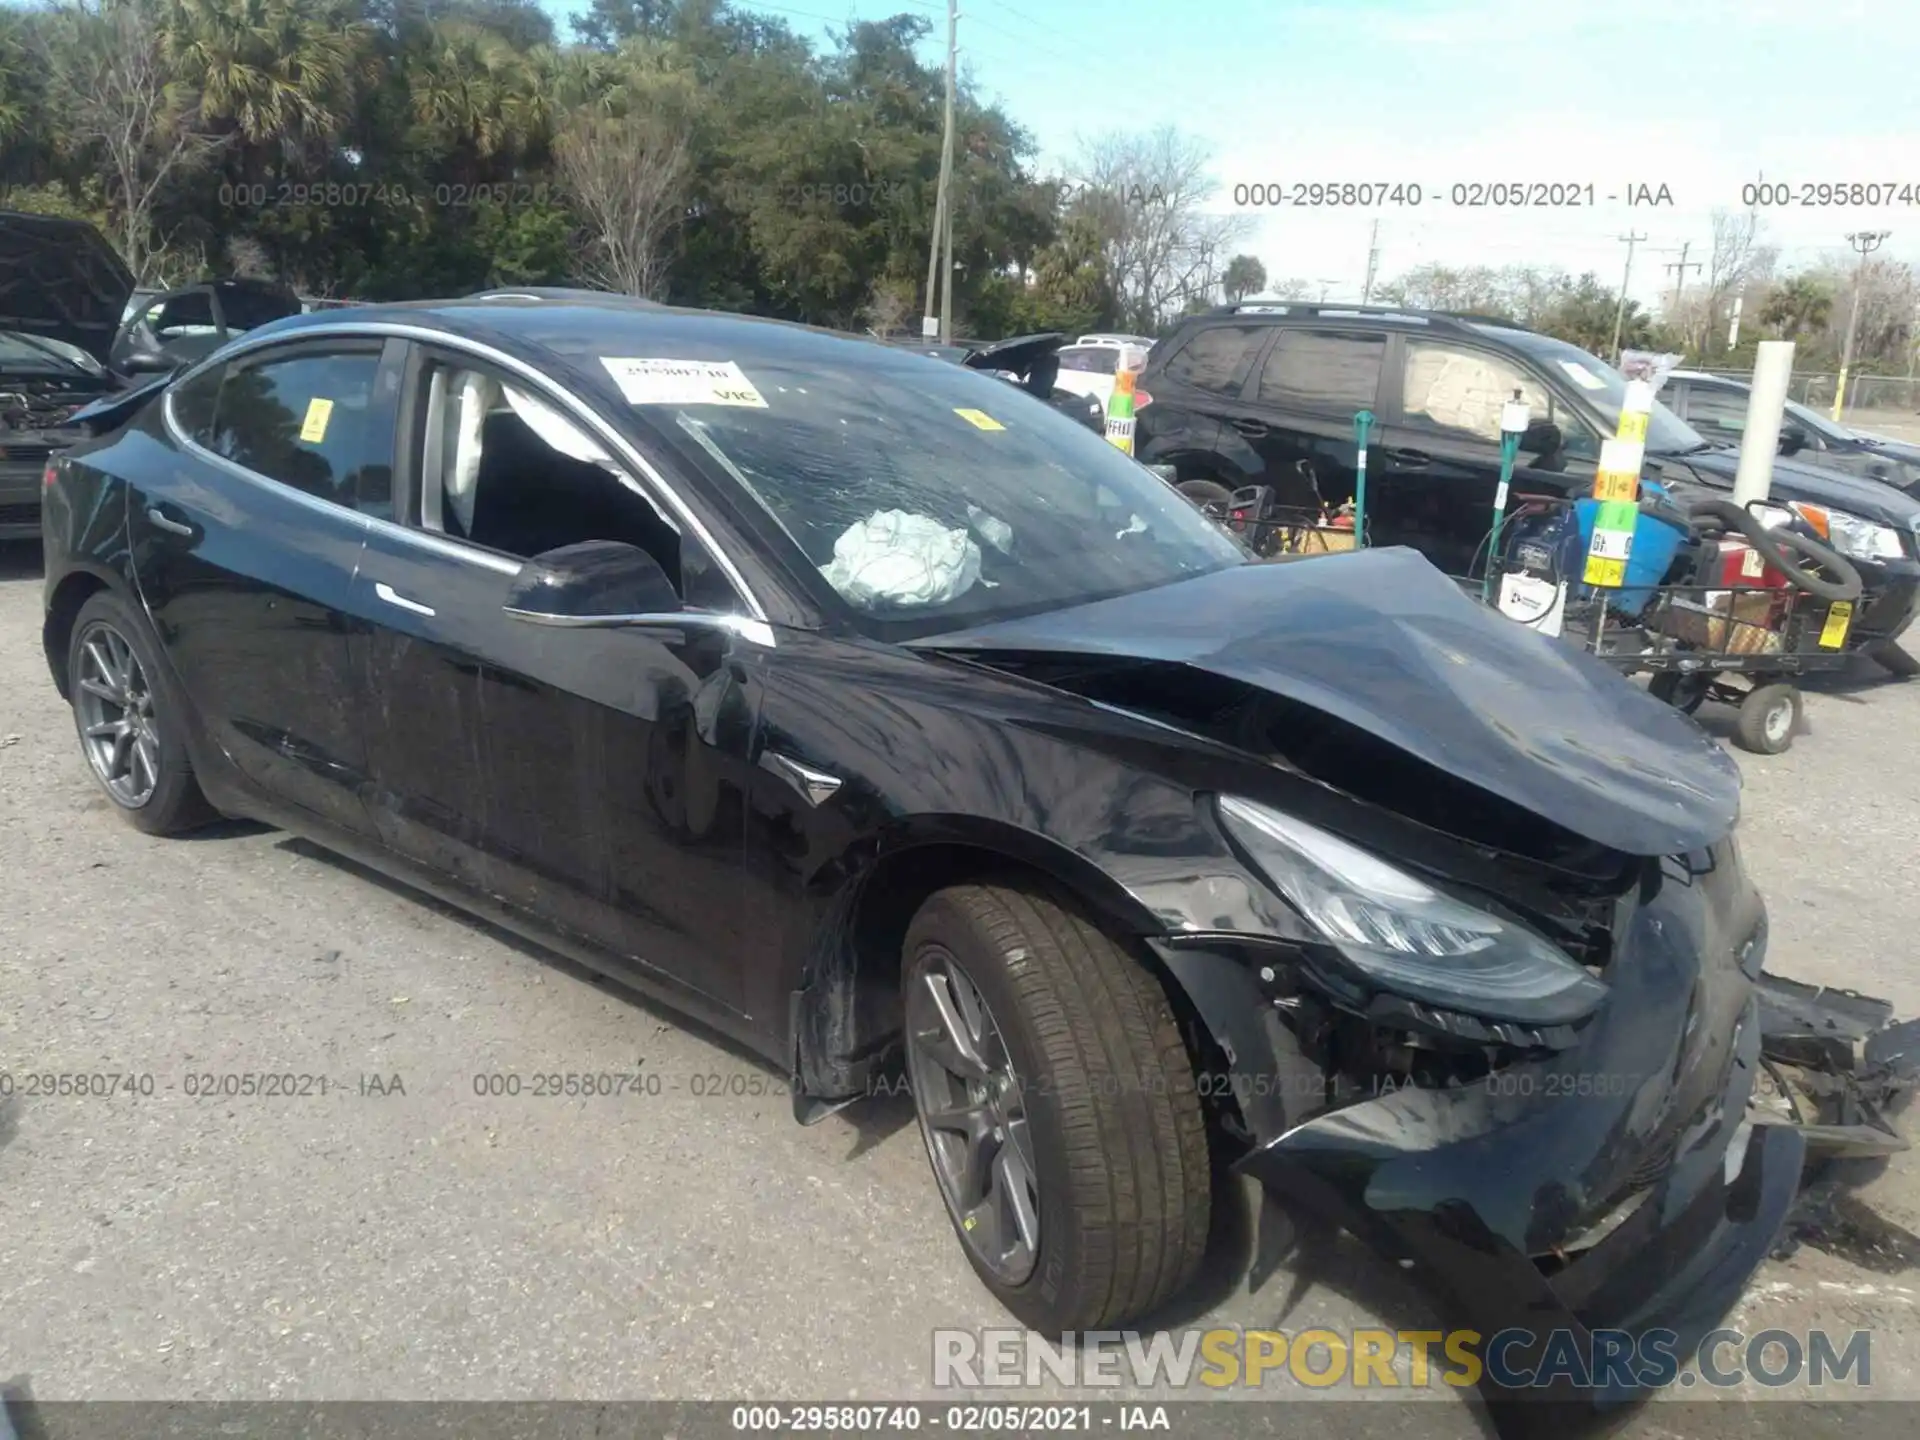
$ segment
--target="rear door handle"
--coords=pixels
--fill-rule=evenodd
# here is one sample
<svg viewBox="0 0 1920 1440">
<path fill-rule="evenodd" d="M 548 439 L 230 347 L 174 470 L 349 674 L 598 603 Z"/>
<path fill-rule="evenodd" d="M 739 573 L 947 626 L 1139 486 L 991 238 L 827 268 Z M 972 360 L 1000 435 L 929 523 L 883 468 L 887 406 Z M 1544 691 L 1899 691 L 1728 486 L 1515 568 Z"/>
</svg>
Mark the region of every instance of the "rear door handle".
<svg viewBox="0 0 1920 1440">
<path fill-rule="evenodd" d="M 167 515 L 159 505 L 151 505 L 146 508 L 147 519 L 157 528 L 181 536 L 192 537 L 195 533 L 194 526 L 174 519 Z"/>
<path fill-rule="evenodd" d="M 417 614 L 432 616 L 436 615 L 434 608 L 401 595 L 385 582 L 377 582 L 374 588 L 376 596 L 382 601 Z"/>
<path fill-rule="evenodd" d="M 1390 458 L 1399 464 L 1408 468 L 1419 468 L 1432 464 L 1432 458 L 1428 453 L 1410 449 L 1392 449 L 1387 452 Z"/>
<path fill-rule="evenodd" d="M 1261 422 L 1245 420 L 1234 420 L 1229 423 L 1240 434 L 1249 438 L 1263 438 L 1269 433 L 1269 427 Z"/>
</svg>

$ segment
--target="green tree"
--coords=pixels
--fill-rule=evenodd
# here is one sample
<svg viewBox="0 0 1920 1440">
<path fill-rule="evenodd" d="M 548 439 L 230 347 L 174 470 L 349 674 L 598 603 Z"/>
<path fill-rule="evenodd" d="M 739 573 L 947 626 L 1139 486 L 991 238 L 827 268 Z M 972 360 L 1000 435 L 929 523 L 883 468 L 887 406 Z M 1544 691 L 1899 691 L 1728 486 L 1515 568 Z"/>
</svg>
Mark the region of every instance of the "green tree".
<svg viewBox="0 0 1920 1440">
<path fill-rule="evenodd" d="M 1226 266 L 1222 281 L 1223 289 L 1228 301 L 1237 302 L 1249 296 L 1261 293 L 1267 284 L 1267 275 L 1264 265 L 1253 255 L 1241 254 L 1233 257 Z"/>
</svg>

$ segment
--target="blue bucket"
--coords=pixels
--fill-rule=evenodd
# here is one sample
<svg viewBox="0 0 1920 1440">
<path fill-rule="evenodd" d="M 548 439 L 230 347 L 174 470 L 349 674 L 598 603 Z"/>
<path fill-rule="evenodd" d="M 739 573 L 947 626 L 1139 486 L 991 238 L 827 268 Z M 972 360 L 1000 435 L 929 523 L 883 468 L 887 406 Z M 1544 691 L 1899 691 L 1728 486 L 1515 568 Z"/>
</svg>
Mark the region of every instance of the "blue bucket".
<svg viewBox="0 0 1920 1440">
<path fill-rule="evenodd" d="M 1614 596 L 1613 607 L 1628 615 L 1637 617 L 1665 576 L 1690 532 L 1680 512 L 1669 504 L 1663 506 L 1673 518 L 1653 513 L 1643 506 L 1637 518 L 1626 570 L 1626 583 Z M 1589 497 L 1575 502 L 1583 553 L 1591 546 L 1599 502 Z M 1665 494 L 1648 485 L 1648 491 L 1665 501 Z"/>
</svg>

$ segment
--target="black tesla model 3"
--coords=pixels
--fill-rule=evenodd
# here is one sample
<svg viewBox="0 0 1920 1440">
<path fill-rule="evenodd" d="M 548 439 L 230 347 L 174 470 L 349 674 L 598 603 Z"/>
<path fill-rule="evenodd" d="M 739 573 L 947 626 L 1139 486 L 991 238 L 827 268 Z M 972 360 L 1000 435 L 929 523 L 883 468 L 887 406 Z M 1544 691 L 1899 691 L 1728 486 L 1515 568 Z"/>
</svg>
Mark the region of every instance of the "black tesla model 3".
<svg viewBox="0 0 1920 1440">
<path fill-rule="evenodd" d="M 655 992 L 754 1047 L 786 1078 L 803 1122 L 869 1095 L 904 1066 L 939 1192 L 971 1265 L 1016 1316 L 1046 1333 L 1111 1327 L 1146 1315 L 1189 1283 L 1208 1241 L 1212 1191 L 1234 1172 L 1258 1178 L 1275 1206 L 1350 1228 L 1427 1280 L 1455 1323 L 1481 1332 L 1665 1328 L 1682 1357 L 1730 1307 L 1776 1237 L 1801 1175 L 1804 1139 L 1792 1126 L 1744 1124 L 1757 1064 L 1765 911 L 1735 852 L 1738 771 L 1693 722 L 1578 654 L 1478 606 L 1409 550 L 1257 564 L 1165 484 L 1091 431 L 995 378 L 889 346 L 786 324 L 585 297 L 504 297 L 315 313 L 273 324 L 86 417 L 100 431 L 48 473 L 44 648 L 95 777 L 135 826 L 169 834 L 226 813 L 281 825 Z M 1567 1397 L 1584 1411 L 1658 1380 L 1615 1376 Z"/>
</svg>

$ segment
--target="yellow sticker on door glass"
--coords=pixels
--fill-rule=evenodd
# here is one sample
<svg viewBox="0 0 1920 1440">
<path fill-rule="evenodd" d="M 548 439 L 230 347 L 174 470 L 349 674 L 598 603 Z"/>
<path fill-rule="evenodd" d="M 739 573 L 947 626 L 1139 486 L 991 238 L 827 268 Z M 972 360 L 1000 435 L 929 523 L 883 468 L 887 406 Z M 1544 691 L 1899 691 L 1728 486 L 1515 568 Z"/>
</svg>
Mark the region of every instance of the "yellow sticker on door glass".
<svg viewBox="0 0 1920 1440">
<path fill-rule="evenodd" d="M 1842 646 L 1849 628 L 1853 604 L 1847 601 L 1839 601 L 1832 604 L 1819 638 L 1819 644 L 1822 648 L 1837 649 Z"/>
<path fill-rule="evenodd" d="M 954 413 L 981 430 L 992 431 L 1001 431 L 1005 429 L 1002 424 L 986 413 L 977 409 L 957 408 Z"/>
<path fill-rule="evenodd" d="M 310 400 L 299 435 L 300 442 L 319 445 L 324 439 L 334 402 L 329 399 L 315 397 Z"/>
</svg>

